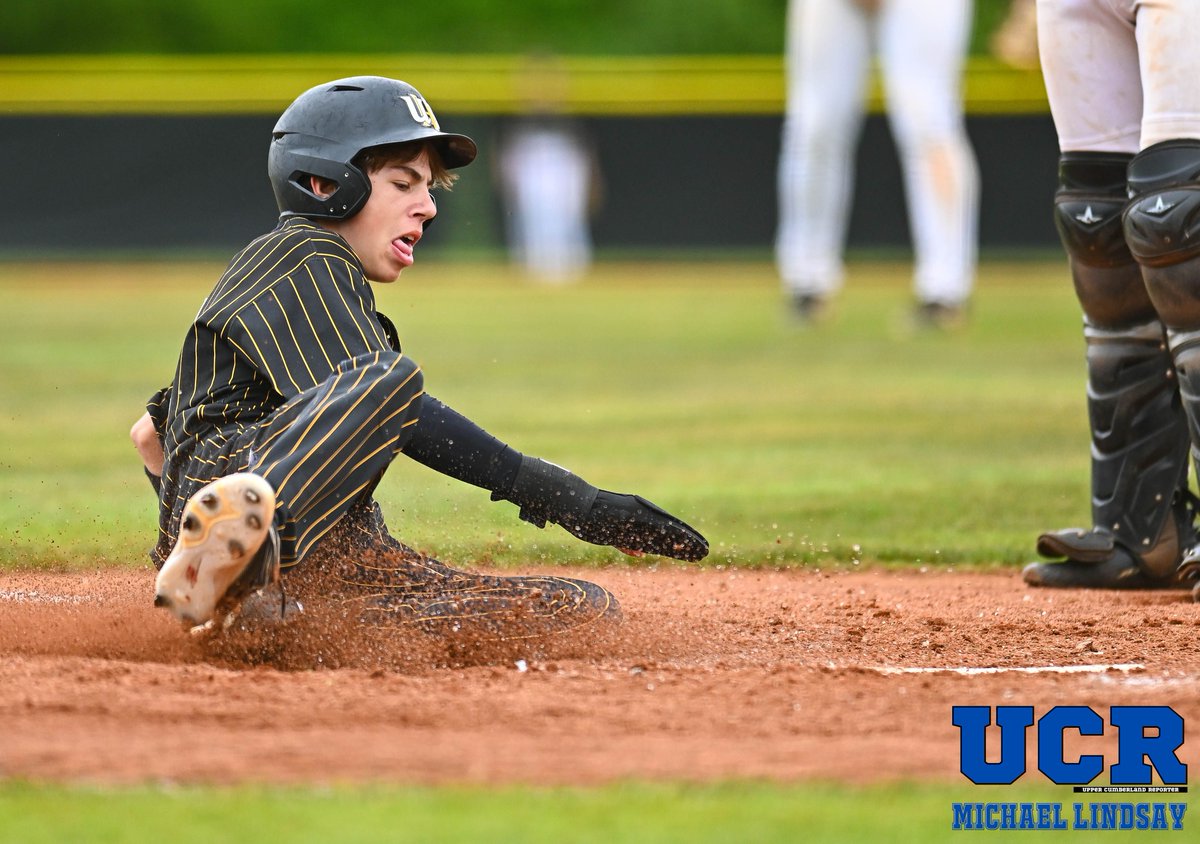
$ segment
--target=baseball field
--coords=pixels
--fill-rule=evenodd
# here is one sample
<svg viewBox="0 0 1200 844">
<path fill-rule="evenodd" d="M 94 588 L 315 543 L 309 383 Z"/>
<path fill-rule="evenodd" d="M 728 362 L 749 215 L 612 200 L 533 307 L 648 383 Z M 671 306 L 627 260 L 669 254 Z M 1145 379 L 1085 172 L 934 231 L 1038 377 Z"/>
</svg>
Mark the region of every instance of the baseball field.
<svg viewBox="0 0 1200 844">
<path fill-rule="evenodd" d="M 319 607 L 287 635 L 195 639 L 152 605 L 155 502 L 126 433 L 150 393 L 170 379 L 180 338 L 221 266 L 206 262 L 0 265 L 0 841 L 953 841 L 952 804 L 1032 801 L 1089 805 L 1115 796 L 1077 794 L 1044 778 L 1031 751 L 1026 775 L 1012 786 L 976 786 L 963 776 L 951 706 L 1091 707 L 1162 706 L 1200 720 L 1200 609 L 1183 589 L 1131 594 L 1027 590 L 1018 577 L 1039 530 L 1087 522 L 1088 459 L 1081 321 L 1060 259 L 984 262 L 969 324 L 959 332 L 919 333 L 908 324 L 908 264 L 859 260 L 830 321 L 802 329 L 783 312 L 768 262 L 604 263 L 576 287 L 538 287 L 493 264 L 432 262 L 377 290 L 378 306 L 396 322 L 407 353 L 422 363 L 428 390 L 518 448 L 565 465 L 602 487 L 639 493 L 686 519 L 709 537 L 713 553 L 699 565 L 630 558 L 519 521 L 513 507 L 400 459 L 377 493 L 395 535 L 451 564 L 476 570 L 574 572 L 603 584 L 622 600 L 625 624 L 602 637 L 487 644 L 432 640 L 407 632 L 321 629 Z M 1064 759 L 1099 753 L 1111 767 L 1122 749 L 1112 727 L 1102 736 L 1067 735 Z M 1078 830 L 990 833 L 989 839 L 1087 840 Z M 1148 797 L 1187 805 L 1183 829 L 1196 825 L 1197 800 L 1187 793 Z M 1106 831 L 1107 841 L 1144 840 L 1149 830 Z M 1191 741 L 1177 755 L 1195 771 L 1200 752 Z"/>
</svg>

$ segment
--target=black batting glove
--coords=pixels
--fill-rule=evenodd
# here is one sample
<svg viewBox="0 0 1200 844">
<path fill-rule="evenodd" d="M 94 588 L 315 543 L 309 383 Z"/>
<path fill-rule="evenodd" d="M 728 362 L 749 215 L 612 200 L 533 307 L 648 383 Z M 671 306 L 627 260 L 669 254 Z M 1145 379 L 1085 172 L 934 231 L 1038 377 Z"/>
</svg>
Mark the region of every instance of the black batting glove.
<svg viewBox="0 0 1200 844">
<path fill-rule="evenodd" d="M 696 530 L 651 502 L 639 496 L 600 490 L 562 467 L 537 458 L 524 456 L 511 490 L 506 493 L 494 492 L 491 500 L 508 500 L 520 506 L 520 518 L 542 528 L 548 521 L 558 524 L 578 538 L 594 544 L 612 546 L 628 553 L 649 553 L 687 561 L 703 559 L 709 551 L 707 540 Z"/>
</svg>

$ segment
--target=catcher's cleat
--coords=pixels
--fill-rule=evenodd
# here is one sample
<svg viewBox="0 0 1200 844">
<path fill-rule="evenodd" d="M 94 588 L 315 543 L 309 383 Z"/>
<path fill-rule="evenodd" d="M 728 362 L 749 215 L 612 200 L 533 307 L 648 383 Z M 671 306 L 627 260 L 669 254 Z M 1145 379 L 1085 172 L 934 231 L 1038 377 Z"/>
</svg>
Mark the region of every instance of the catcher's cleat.
<svg viewBox="0 0 1200 844">
<path fill-rule="evenodd" d="M 1029 563 L 1022 572 L 1025 583 L 1034 586 L 1073 588 L 1134 589 L 1168 588 L 1177 585 L 1185 566 L 1179 565 L 1179 575 L 1173 567 L 1160 575 L 1118 543 L 1111 532 L 1101 529 L 1069 528 L 1042 534 L 1038 539 L 1036 548 L 1040 555 L 1050 558 L 1067 558 L 1062 560 Z M 1190 518 L 1189 506 L 1177 507 L 1179 519 Z"/>
<path fill-rule="evenodd" d="M 220 478 L 197 491 L 185 505 L 176 544 L 157 576 L 155 605 L 169 609 L 179 620 L 191 625 L 203 625 L 220 612 L 227 613 L 252 591 L 279 580 L 278 535 L 274 528 L 275 496 L 271 485 L 259 476 L 249 473 L 238 473 Z"/>
<path fill-rule="evenodd" d="M 1191 595 L 1194 602 L 1200 602 L 1200 546 L 1193 546 L 1185 553 L 1178 570 L 1178 579 L 1184 586 L 1191 585 Z"/>
<path fill-rule="evenodd" d="M 1131 589 L 1152 589 L 1177 587 L 1200 576 L 1200 550 L 1196 534 L 1197 498 L 1186 490 L 1180 490 L 1170 500 L 1164 515 L 1165 521 L 1156 541 L 1146 540 L 1143 544 L 1147 550 L 1141 554 L 1133 553 L 1115 532 L 1099 527 L 1089 529 L 1069 528 L 1043 533 L 1037 538 L 1036 551 L 1052 561 L 1029 563 L 1022 572 L 1025 583 L 1034 586 L 1072 588 Z"/>
<path fill-rule="evenodd" d="M 1024 581 L 1031 586 L 1070 588 L 1137 589 L 1164 588 L 1173 585 L 1170 581 L 1155 580 L 1147 575 L 1135 558 L 1123 549 L 1116 547 L 1104 560 L 1087 562 L 1076 560 L 1068 560 L 1056 562 L 1032 562 L 1025 567 L 1022 573 Z"/>
</svg>

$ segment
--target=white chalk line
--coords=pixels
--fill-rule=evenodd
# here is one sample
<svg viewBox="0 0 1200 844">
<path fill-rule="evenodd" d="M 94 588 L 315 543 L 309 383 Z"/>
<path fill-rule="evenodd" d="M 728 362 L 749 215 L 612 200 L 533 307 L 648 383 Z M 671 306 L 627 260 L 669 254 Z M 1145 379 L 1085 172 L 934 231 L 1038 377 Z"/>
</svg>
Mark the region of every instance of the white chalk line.
<svg viewBox="0 0 1200 844">
<path fill-rule="evenodd" d="M 77 604 L 94 602 L 95 598 L 89 596 L 71 595 L 50 595 L 31 590 L 0 590 L 0 600 L 21 603 L 68 604 Z"/>
<path fill-rule="evenodd" d="M 1137 663 L 1068 665 L 984 667 L 914 667 L 868 666 L 864 669 L 887 675 L 932 674 L 947 673 L 968 676 L 1011 673 L 1036 674 L 1069 674 L 1092 673 L 1100 674 L 1114 671 L 1126 673 L 1145 670 L 1145 665 Z"/>
</svg>

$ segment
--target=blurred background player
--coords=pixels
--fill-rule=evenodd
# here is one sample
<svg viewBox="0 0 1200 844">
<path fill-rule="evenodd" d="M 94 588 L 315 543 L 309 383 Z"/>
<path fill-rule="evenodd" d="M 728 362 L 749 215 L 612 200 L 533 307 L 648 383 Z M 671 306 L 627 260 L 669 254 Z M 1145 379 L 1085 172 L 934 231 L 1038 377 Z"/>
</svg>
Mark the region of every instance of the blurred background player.
<svg viewBox="0 0 1200 844">
<path fill-rule="evenodd" d="M 979 175 L 963 120 L 961 85 L 972 16 L 971 0 L 791 0 L 788 7 L 786 41 L 787 97 L 778 175 L 779 209 L 776 254 L 782 282 L 796 316 L 805 321 L 819 318 L 844 281 L 843 257 L 853 183 L 853 161 L 863 118 L 866 79 L 874 47 L 882 70 L 889 122 L 902 165 L 915 262 L 915 317 L 921 326 L 946 326 L 960 323 L 974 283 L 977 247 Z"/>
<path fill-rule="evenodd" d="M 490 577 L 453 569 L 393 539 L 372 496 L 383 474 L 400 453 L 518 506 L 521 518 L 541 527 L 552 521 L 581 539 L 638 554 L 649 552 L 699 560 L 708 550 L 701 535 L 641 497 L 600 490 L 563 468 L 514 450 L 425 391 L 424 376 L 416 362 L 402 352 L 395 326 L 377 310 L 370 282 L 393 283 L 414 261 L 414 250 L 437 211 L 432 192 L 453 183 L 452 169 L 472 163 L 477 147 L 468 137 L 442 131 L 432 109 L 416 89 L 398 80 L 365 76 L 332 81 L 304 92 L 281 116 L 272 135 L 267 167 L 281 216 L 276 227 L 238 252 L 201 306 L 183 341 L 173 380 L 153 397 L 131 433 L 159 495 L 159 536 L 152 557 L 158 570 L 155 602 L 189 624 L 202 625 L 245 612 L 244 602 L 275 617 L 287 614 L 282 594 L 275 605 L 253 600 L 286 576 L 304 597 L 343 601 L 353 614 L 368 621 L 482 626 L 493 635 L 531 635 L 580 627 L 618 616 L 616 599 L 598 585 L 571 578 L 531 576 Z"/>
<path fill-rule="evenodd" d="M 1037 0 L 1011 0 L 1007 14 L 990 38 L 989 44 L 992 54 L 1011 67 L 1031 70 L 1039 67 L 1039 62 L 1036 30 Z"/>
<path fill-rule="evenodd" d="M 525 110 L 507 124 L 500 138 L 496 159 L 497 179 L 504 208 L 505 232 L 511 257 L 533 280 L 550 283 L 564 283 L 578 280 L 591 265 L 593 249 L 590 221 L 601 195 L 598 161 L 583 123 L 564 114 L 568 78 L 560 60 L 548 54 L 531 55 L 518 72 L 518 99 Z"/>
<path fill-rule="evenodd" d="M 1091 445 L 1092 527 L 1044 533 L 1037 542 L 1038 553 L 1061 561 L 1030 563 L 1023 574 L 1033 585 L 1120 588 L 1168 586 L 1197 575 L 1195 501 L 1188 484 L 1188 452 L 1200 448 L 1200 172 L 1200 5 L 1190 0 L 1039 0 L 1037 24 L 1041 63 L 1060 148 L 1055 218 L 1084 318 Z"/>
</svg>

